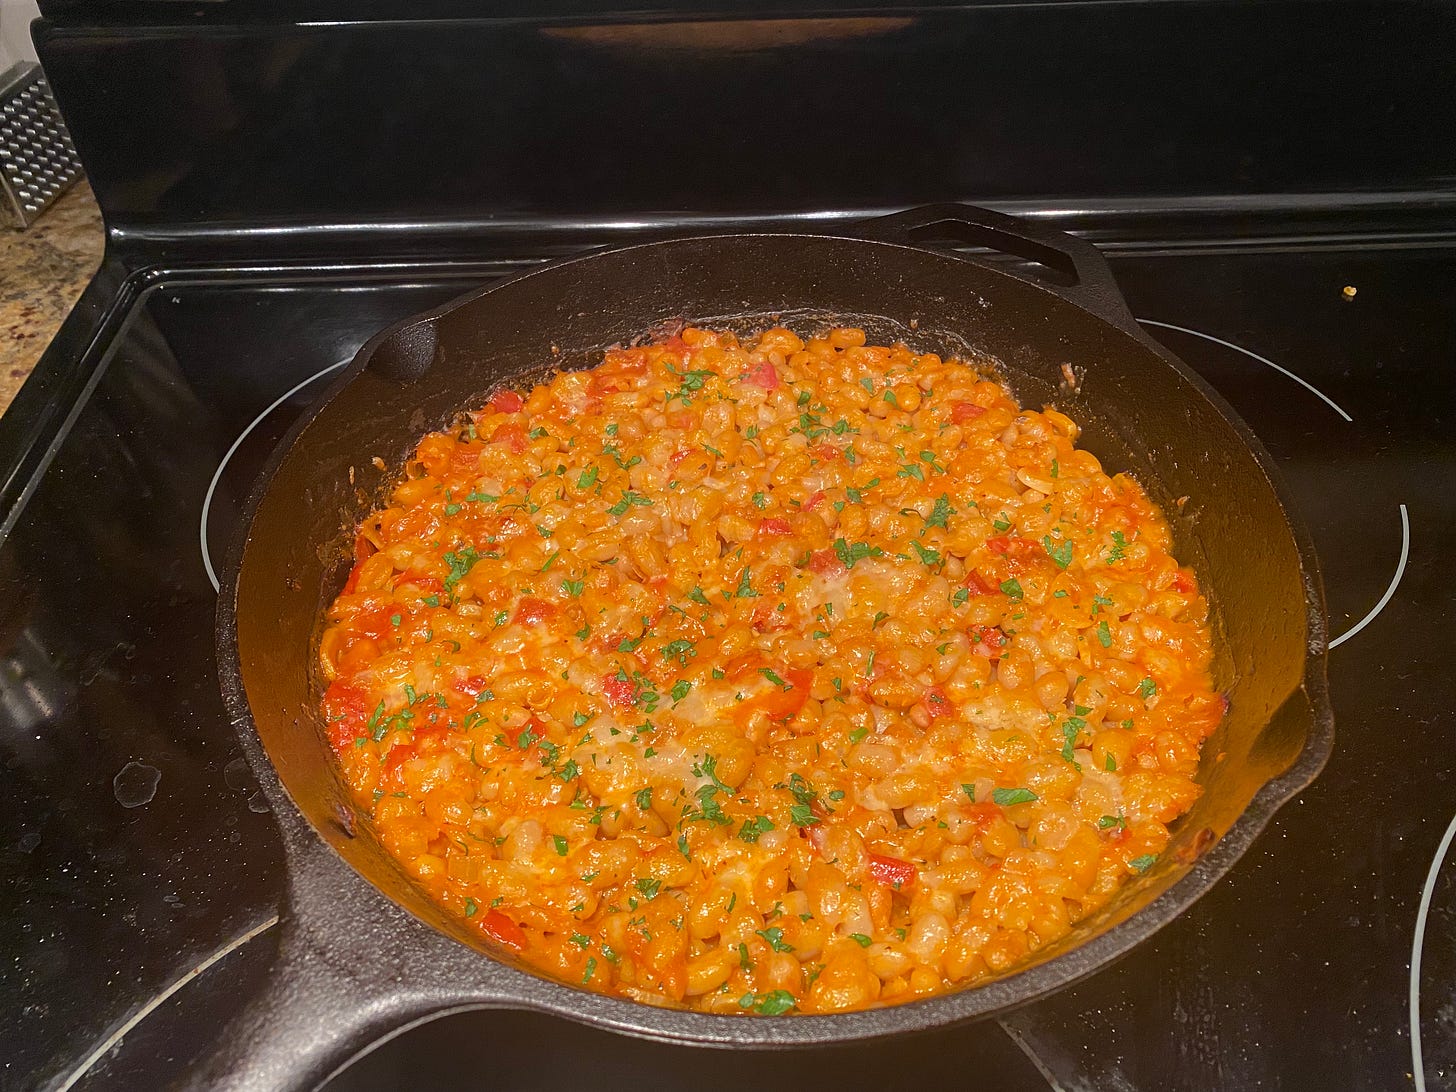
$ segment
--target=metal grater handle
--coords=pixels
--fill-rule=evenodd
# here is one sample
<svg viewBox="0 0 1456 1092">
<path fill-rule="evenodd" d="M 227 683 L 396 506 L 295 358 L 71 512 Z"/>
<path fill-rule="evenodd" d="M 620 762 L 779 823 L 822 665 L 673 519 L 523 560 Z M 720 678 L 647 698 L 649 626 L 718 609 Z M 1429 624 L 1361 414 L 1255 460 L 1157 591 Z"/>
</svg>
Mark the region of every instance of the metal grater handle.
<svg viewBox="0 0 1456 1092">
<path fill-rule="evenodd" d="M 4 216 L 14 227 L 26 228 L 83 173 L 82 166 L 40 65 L 22 61 L 0 74 L 0 187 L 4 191 Z"/>
</svg>

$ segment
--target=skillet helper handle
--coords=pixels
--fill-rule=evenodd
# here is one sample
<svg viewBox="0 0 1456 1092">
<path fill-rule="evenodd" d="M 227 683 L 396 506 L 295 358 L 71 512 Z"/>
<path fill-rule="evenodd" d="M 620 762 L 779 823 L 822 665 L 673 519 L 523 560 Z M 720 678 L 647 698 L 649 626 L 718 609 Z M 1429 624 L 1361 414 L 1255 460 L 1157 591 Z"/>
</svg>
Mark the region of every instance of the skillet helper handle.
<svg viewBox="0 0 1456 1092">
<path fill-rule="evenodd" d="M 405 910 L 382 895 L 321 844 L 294 844 L 291 892 L 279 926 L 278 951 L 263 989 L 243 1003 L 239 1013 L 219 1028 L 180 1086 L 206 1092 L 294 1092 L 314 1089 L 376 1043 L 447 1011 L 468 1007 L 491 1007 L 507 1003 L 477 983 L 462 988 L 457 974 L 464 949 L 458 942 L 420 926 Z"/>
<path fill-rule="evenodd" d="M 1040 265 L 1045 270 L 1007 271 L 1040 284 L 1125 331 L 1143 337 L 1102 252 L 1087 240 L 1035 221 L 968 204 L 938 202 L 858 222 L 848 229 L 856 237 L 913 246 L 932 246 L 936 243 L 969 243 L 1018 257 Z"/>
</svg>

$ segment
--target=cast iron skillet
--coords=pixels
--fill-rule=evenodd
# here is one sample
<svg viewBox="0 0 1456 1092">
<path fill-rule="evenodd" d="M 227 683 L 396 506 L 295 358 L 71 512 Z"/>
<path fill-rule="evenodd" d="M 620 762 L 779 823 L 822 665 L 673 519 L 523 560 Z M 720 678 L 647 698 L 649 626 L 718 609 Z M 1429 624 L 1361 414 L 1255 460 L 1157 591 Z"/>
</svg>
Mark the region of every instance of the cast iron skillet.
<svg viewBox="0 0 1456 1092">
<path fill-rule="evenodd" d="M 1325 678 L 1326 617 L 1315 557 L 1258 442 L 1215 392 L 1141 331 L 1126 309 L 1104 260 L 1090 244 L 1039 225 L 966 206 L 934 206 L 859 224 L 853 238 L 792 234 L 714 236 L 653 243 L 563 261 L 476 292 L 390 328 L 366 344 L 343 377 L 283 442 L 261 477 L 227 568 L 218 608 L 217 635 L 222 690 L 247 756 L 277 816 L 287 851 L 289 888 L 270 985 L 219 1038 L 216 1051 L 195 1078 L 202 1087 L 311 1087 L 376 1042 L 428 1018 L 467 1008 L 526 1007 L 634 1035 L 703 1046 L 795 1046 L 885 1036 L 1003 1012 L 1081 979 L 1128 951 L 1190 905 L 1232 866 L 1279 807 L 1315 777 L 1330 751 L 1333 729 Z M 584 992 L 523 970 L 447 917 L 416 888 L 382 848 L 337 776 L 314 709 L 320 692 L 311 668 L 317 620 L 343 582 L 353 531 L 418 441 L 505 380 L 540 373 L 543 363 L 586 367 L 600 348 L 630 340 L 673 316 L 748 330 L 768 325 L 774 315 L 802 328 L 840 321 L 865 326 L 873 343 L 901 340 L 928 351 L 979 350 L 994 357 L 1024 405 L 1060 405 L 1085 427 L 1083 443 L 1111 470 L 1130 470 L 1171 516 L 1180 558 L 1195 567 L 1215 607 L 1216 679 L 1231 700 L 1229 716 L 1204 749 L 1202 798 L 1176 828 L 1169 851 L 1110 905 L 1018 973 L 950 995 L 878 1010 L 826 1016 L 728 1017 L 662 1009 Z M 911 245 L 925 233 L 978 241 L 1043 264 L 1044 279 Z M 1069 390 L 1063 364 L 1080 380 Z"/>
</svg>

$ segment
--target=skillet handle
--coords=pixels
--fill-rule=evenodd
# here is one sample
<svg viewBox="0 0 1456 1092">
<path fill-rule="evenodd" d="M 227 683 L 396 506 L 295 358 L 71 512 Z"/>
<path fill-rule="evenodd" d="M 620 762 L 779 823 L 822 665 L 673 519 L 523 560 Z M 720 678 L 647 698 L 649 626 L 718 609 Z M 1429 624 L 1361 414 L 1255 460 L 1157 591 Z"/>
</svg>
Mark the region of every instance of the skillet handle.
<svg viewBox="0 0 1456 1092">
<path fill-rule="evenodd" d="M 263 989 L 245 1002 L 235 1016 L 218 1029 L 180 1084 L 183 1088 L 209 1092 L 279 1092 L 314 1089 L 379 1042 L 450 1011 L 504 1006 L 510 1002 L 462 967 L 463 946 L 428 929 L 361 879 L 320 843 L 302 846 L 293 842 L 290 862 L 291 890 L 279 927 L 278 951 Z"/>
<path fill-rule="evenodd" d="M 1015 217 L 989 209 L 962 203 L 935 203 L 851 224 L 849 231 L 858 238 L 915 246 L 939 243 L 967 243 L 1019 257 L 1035 264 L 1031 270 L 1006 271 L 1023 279 L 1038 282 L 1122 330 L 1144 337 L 1129 309 L 1103 254 L 1088 241 L 1033 220 Z"/>
</svg>

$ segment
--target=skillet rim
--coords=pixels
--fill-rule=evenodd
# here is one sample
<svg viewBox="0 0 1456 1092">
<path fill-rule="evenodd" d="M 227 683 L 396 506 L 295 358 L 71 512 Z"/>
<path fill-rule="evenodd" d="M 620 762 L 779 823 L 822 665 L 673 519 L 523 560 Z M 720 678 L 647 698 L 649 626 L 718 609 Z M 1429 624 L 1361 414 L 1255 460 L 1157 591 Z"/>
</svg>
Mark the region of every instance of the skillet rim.
<svg viewBox="0 0 1456 1092">
<path fill-rule="evenodd" d="M 1137 324 L 1124 307 L 1117 317 L 1097 312 L 1095 299 L 1074 299 L 1054 286 L 975 259 L 912 243 L 857 235 L 847 232 L 743 232 L 681 236 L 567 256 L 468 291 L 441 304 L 396 321 L 367 340 L 344 370 L 281 438 L 254 482 L 226 557 L 219 594 L 215 639 L 223 701 L 251 766 L 277 813 L 285 844 L 300 837 L 312 845 L 291 845 L 286 861 L 292 888 L 300 878 L 293 870 L 313 867 L 307 849 L 327 851 L 358 883 L 431 936 L 446 939 L 489 971 L 424 1009 L 434 1016 L 470 1008 L 507 1006 L 550 1013 L 630 1035 L 667 1042 L 713 1046 L 794 1047 L 864 1040 L 961 1023 L 1011 1011 L 1078 983 L 1133 950 L 1193 905 L 1235 865 L 1282 806 L 1311 784 L 1325 766 L 1333 747 L 1334 722 L 1326 674 L 1328 624 L 1319 565 L 1313 542 L 1268 451 L 1217 390 Z M 1200 395 L 1231 428 L 1272 490 L 1294 545 L 1303 586 L 1306 633 L 1302 678 L 1281 707 L 1302 700 L 1308 711 L 1308 730 L 1303 747 L 1287 768 L 1264 783 L 1217 841 L 1151 901 L 1113 926 L 1048 959 L 975 986 L 919 1000 L 853 1012 L 763 1019 L 663 1008 L 595 993 L 518 969 L 444 933 L 383 892 L 335 849 L 298 805 L 277 772 L 253 720 L 243 681 L 236 623 L 239 585 L 256 514 L 299 436 L 369 364 L 380 345 L 401 330 L 432 322 L 506 286 L 594 259 L 697 243 L 726 243 L 761 239 L 810 239 L 912 252 L 916 258 L 966 264 L 1045 294 L 1057 306 L 1072 306 L 1120 336 L 1131 338 Z M 398 1032 L 421 1021 L 402 1019 Z M 298 900 L 290 890 L 289 907 L 297 910 Z"/>
</svg>

